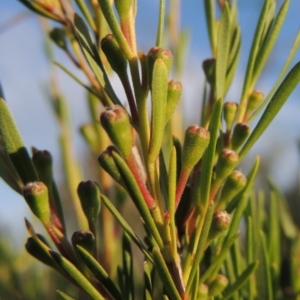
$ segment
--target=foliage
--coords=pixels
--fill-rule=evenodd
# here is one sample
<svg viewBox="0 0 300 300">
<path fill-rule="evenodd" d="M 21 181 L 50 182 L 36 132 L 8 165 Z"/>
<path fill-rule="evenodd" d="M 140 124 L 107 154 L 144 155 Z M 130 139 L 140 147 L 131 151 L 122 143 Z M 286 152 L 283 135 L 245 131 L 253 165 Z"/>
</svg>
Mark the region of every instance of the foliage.
<svg viewBox="0 0 300 300">
<path fill-rule="evenodd" d="M 60 63 L 54 63 L 87 90 L 87 102 L 90 112 L 90 123 L 81 126 L 80 133 L 100 165 L 98 181 L 83 181 L 79 166 L 73 154 L 68 113 L 64 97 L 59 91 L 53 77 L 50 93 L 52 107 L 60 128 L 60 143 L 67 186 L 80 230 L 68 237 L 62 201 L 53 175 L 51 154 L 45 150 L 32 149 L 30 155 L 24 144 L 22 138 L 5 101 L 0 99 L 1 177 L 10 187 L 22 195 L 33 213 L 42 223 L 51 241 L 36 232 L 31 223 L 25 220 L 29 235 L 25 248 L 31 255 L 57 272 L 91 299 L 300 299 L 300 289 L 298 277 L 300 265 L 299 231 L 294 224 L 282 194 L 271 181 L 269 192 L 256 192 L 253 183 L 261 162 L 258 156 L 246 176 L 238 169 L 240 163 L 274 118 L 300 81 L 300 61 L 287 73 L 292 59 L 299 47 L 300 38 L 298 34 L 282 71 L 272 89 L 266 96 L 255 88 L 287 14 L 290 1 L 285 0 L 277 12 L 275 0 L 265 0 L 257 24 L 249 55 L 242 92 L 239 103 L 225 101 L 227 92 L 232 83 L 238 65 L 241 49 L 241 32 L 238 22 L 238 11 L 236 1 L 219 1 L 217 8 L 213 0 L 204 1 L 212 57 L 203 61 L 203 68 L 206 79 L 202 102 L 202 116 L 199 125 L 191 125 L 183 132 L 174 129 L 182 116 L 177 108 L 182 92 L 182 83 L 169 79 L 181 73 L 187 33 L 179 30 L 176 39 L 172 34 L 178 30 L 173 20 L 180 11 L 175 0 L 169 2 L 171 15 L 165 31 L 165 0 L 160 1 L 156 41 L 147 54 L 139 51 L 136 42 L 135 17 L 138 12 L 136 0 L 91 0 L 61 1 L 19 0 L 35 13 L 54 21 L 48 36 L 85 75 L 88 83 L 84 83 Z M 110 80 L 111 73 L 116 73 L 122 84 L 127 100 L 120 99 Z M 57 292 L 62 299 L 74 299 L 74 290 L 66 290 Z M 126 216 L 129 200 L 135 205 Z M 255 119 L 259 119 L 252 131 L 249 124 Z M 245 223 L 240 235 L 239 227 L 242 219 Z M 279 284 L 284 276 L 288 279 L 284 285 Z M 136 221 L 132 223 L 131 216 L 138 215 Z M 264 203 L 268 200 L 269 206 L 266 212 Z"/>
</svg>

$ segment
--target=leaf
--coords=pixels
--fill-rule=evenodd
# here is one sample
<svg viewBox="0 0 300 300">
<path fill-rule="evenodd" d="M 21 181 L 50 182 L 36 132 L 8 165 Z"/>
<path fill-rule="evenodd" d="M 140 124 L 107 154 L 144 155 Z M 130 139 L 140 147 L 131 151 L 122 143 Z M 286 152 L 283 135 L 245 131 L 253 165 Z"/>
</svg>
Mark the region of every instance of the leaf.
<svg viewBox="0 0 300 300">
<path fill-rule="evenodd" d="M 96 46 L 86 25 L 83 20 L 79 15 L 75 14 L 74 19 L 74 23 L 76 32 L 80 45 L 85 56 L 90 66 L 98 80 L 101 85 L 114 104 L 122 105 L 120 101 L 115 93 L 113 88 L 111 85 L 99 55 L 98 50 Z"/>
<path fill-rule="evenodd" d="M 239 154 L 240 160 L 244 157 L 258 139 L 266 129 L 275 117 L 279 111 L 290 95 L 299 83 L 300 79 L 300 62 L 298 62 L 292 69 L 285 78 L 273 96 L 256 126 L 248 139 L 241 150 Z"/>
<path fill-rule="evenodd" d="M 95 288 L 81 272 L 68 260 L 62 256 L 58 253 L 51 250 L 49 250 L 50 253 L 52 257 L 56 262 L 82 289 L 84 291 L 91 297 L 95 300 L 105 300 L 105 299 Z"/>
<path fill-rule="evenodd" d="M 271 29 L 270 30 L 269 34 L 268 34 L 259 50 L 259 52 L 255 60 L 255 64 L 253 68 L 252 77 L 252 85 L 254 85 L 262 70 L 265 65 L 266 62 L 270 55 L 270 53 L 275 43 L 285 19 L 288 9 L 290 1 L 288 0 L 287 0 L 283 2 L 283 3 Z"/>
<path fill-rule="evenodd" d="M 247 281 L 257 268 L 260 262 L 256 261 L 252 263 L 243 271 L 243 272 L 236 280 L 233 284 L 227 287 L 223 294 L 222 300 L 225 300 L 230 298 L 232 294 L 239 290 Z"/>
<path fill-rule="evenodd" d="M 215 1 L 213 0 L 206 0 L 204 1 L 205 9 L 205 13 L 206 21 L 208 32 L 211 50 L 214 56 L 216 55 L 216 45 L 217 41 L 216 38 L 216 34 L 217 30 L 216 30 L 215 11 L 215 4 L 214 6 Z"/>
<path fill-rule="evenodd" d="M 107 273 L 94 257 L 89 254 L 89 252 L 79 245 L 76 245 L 79 254 L 84 262 L 96 277 L 103 285 L 107 290 L 116 300 L 120 300 L 124 299 L 116 286 Z"/>
<path fill-rule="evenodd" d="M 237 122 L 238 123 L 242 122 L 247 105 L 248 95 L 251 91 L 250 84 L 251 84 L 253 68 L 254 68 L 255 62 L 259 49 L 259 44 L 260 44 L 267 16 L 270 2 L 274 0 L 265 0 L 260 15 L 254 35 L 254 39 L 253 39 L 249 56 L 248 61 L 245 78 L 240 102 L 239 107 Z"/>
<path fill-rule="evenodd" d="M 122 241 L 123 249 L 123 253 L 122 251 L 123 257 L 123 269 L 124 277 L 126 284 L 126 299 L 130 300 L 134 299 L 134 290 L 133 269 L 133 256 L 131 248 L 130 241 L 126 233 L 125 234 L 124 232 Z"/>
<path fill-rule="evenodd" d="M 159 58 L 154 61 L 152 80 L 151 95 L 151 129 L 149 151 L 148 156 L 148 160 L 150 163 L 154 163 L 158 157 L 162 142 L 163 138 L 165 123 L 166 110 L 168 87 L 168 74 L 166 66 L 162 59 Z"/>
<path fill-rule="evenodd" d="M 66 300 L 74 300 L 76 299 L 70 296 L 64 292 L 59 290 L 58 290 L 56 291 L 61 298 L 61 299 Z"/>
<path fill-rule="evenodd" d="M 86 85 L 73 73 L 61 64 L 59 62 L 55 61 L 53 63 L 67 74 L 88 91 L 93 94 L 97 96 L 99 96 L 96 91 L 92 88 Z"/>
<path fill-rule="evenodd" d="M 24 184 L 38 180 L 38 176 L 28 152 L 24 145 L 22 138 L 16 124 L 10 111 L 4 99 L 0 98 L 0 133 L 1 143 L 6 152 L 14 166 L 14 167 L 21 179 Z"/>
<path fill-rule="evenodd" d="M 216 88 L 215 86 L 216 94 L 217 99 L 224 96 L 225 92 L 225 87 L 227 70 L 229 49 L 231 37 L 231 31 L 230 12 L 229 7 L 226 1 L 222 13 L 218 33 L 217 53 L 216 60 Z"/>
<path fill-rule="evenodd" d="M 158 248 L 154 247 L 152 252 L 154 264 L 157 272 L 160 277 L 164 287 L 166 289 L 167 293 L 171 298 L 173 300 L 181 300 L 181 298 L 177 290 L 169 271 L 160 251 Z"/>
<path fill-rule="evenodd" d="M 150 261 L 152 261 L 152 257 L 149 254 L 146 248 L 137 236 L 129 225 L 117 210 L 110 201 L 105 195 L 101 194 L 101 198 L 104 204 L 118 222 L 123 229 L 128 235 L 132 240 L 139 248 L 145 255 Z"/>
<path fill-rule="evenodd" d="M 200 184 L 200 195 L 197 199 L 196 206 L 201 207 L 202 212 L 205 206 L 206 207 L 208 203 L 209 193 L 211 184 L 212 172 L 214 162 L 215 152 L 217 141 L 218 136 L 222 110 L 222 97 L 216 101 L 214 106 L 209 126 L 208 130 L 210 133 L 210 142 L 203 156 L 202 161 L 202 165 L 201 172 L 202 174 Z"/>
<path fill-rule="evenodd" d="M 266 240 L 265 235 L 262 230 L 261 232 L 260 230 L 259 241 L 257 244 L 257 257 L 260 263 L 258 267 L 256 272 L 257 294 L 257 300 L 273 300 L 273 293 L 271 279 L 271 275 L 270 268 L 271 268 L 267 251 Z"/>
</svg>

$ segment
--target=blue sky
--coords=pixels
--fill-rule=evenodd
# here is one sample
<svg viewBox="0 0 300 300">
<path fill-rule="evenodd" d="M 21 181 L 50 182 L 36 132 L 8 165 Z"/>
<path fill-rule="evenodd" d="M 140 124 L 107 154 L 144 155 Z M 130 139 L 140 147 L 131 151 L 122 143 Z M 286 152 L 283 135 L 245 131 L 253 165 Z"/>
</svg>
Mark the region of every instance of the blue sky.
<svg viewBox="0 0 300 300">
<path fill-rule="evenodd" d="M 27 147 L 34 146 L 40 149 L 47 149 L 53 154 L 55 161 L 55 169 L 56 177 L 60 178 L 60 170 L 59 153 L 57 143 L 57 125 L 43 93 L 43 86 L 47 83 L 49 64 L 42 50 L 43 44 L 39 20 L 31 16 L 14 26 L 6 30 L 1 30 L 8 20 L 27 11 L 18 1 L 0 0 L 0 7 L 2 15 L 0 23 L 0 80 L 4 89 L 5 97 L 14 115 Z M 291 98 L 265 134 L 266 138 L 257 145 L 250 155 L 252 158 L 257 152 L 262 153 L 262 157 L 268 159 L 268 154 L 276 149 L 280 152 L 277 162 L 277 168 L 271 168 L 272 174 L 280 186 L 287 187 L 296 180 L 299 164 L 296 141 L 300 136 L 299 132 L 300 124 L 300 108 L 299 104 L 300 92 L 300 86 L 294 92 Z M 199 96 L 201 92 L 203 77 L 201 66 L 203 60 L 210 57 L 202 5 L 202 1 L 194 0 L 182 1 L 184 5 L 182 9 L 182 26 L 190 31 L 190 42 L 187 67 L 182 80 L 184 88 L 185 114 L 192 123 L 198 121 Z M 300 26 L 299 16 L 300 8 L 300 0 L 291 0 L 289 13 L 272 55 L 268 64 L 268 70 L 260 82 L 259 89 L 267 92 L 284 63 L 284 59 Z M 229 94 L 227 100 L 238 101 L 247 57 L 254 30 L 253 23 L 258 17 L 258 11 L 263 0 L 240 0 L 238 5 L 241 9 L 239 17 L 243 35 L 241 61 L 234 87 Z M 0 228 L 9 227 L 16 238 L 25 232 L 24 218 L 32 216 L 23 199 L 7 188 L 0 179 Z M 138 45 L 145 53 L 154 43 L 158 1 L 150 0 L 139 0 L 138 5 Z M 61 89 L 68 98 L 72 109 L 72 121 L 76 128 L 87 120 L 87 112 L 84 102 L 84 91 L 65 74 L 58 72 L 61 80 Z M 77 155 L 86 148 L 76 134 L 76 149 Z M 64 63 L 68 61 L 60 51 L 56 51 L 56 59 Z M 300 60 L 299 50 L 295 62 Z M 72 68 L 71 64 L 65 63 L 68 67 Z M 115 84 L 119 85 L 115 79 Z"/>
</svg>

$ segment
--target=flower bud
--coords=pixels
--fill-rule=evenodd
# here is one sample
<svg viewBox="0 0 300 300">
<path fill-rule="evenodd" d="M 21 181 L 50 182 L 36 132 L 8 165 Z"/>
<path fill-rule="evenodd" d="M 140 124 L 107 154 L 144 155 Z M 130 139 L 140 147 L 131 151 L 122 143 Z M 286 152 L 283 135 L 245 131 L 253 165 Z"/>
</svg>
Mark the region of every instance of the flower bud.
<svg viewBox="0 0 300 300">
<path fill-rule="evenodd" d="M 49 245 L 48 244 L 43 236 L 39 234 L 37 234 L 38 241 L 32 237 L 29 237 L 26 242 L 25 247 L 28 253 L 32 255 L 32 256 L 40 261 L 45 264 L 51 267 L 56 268 L 56 264 L 55 262 L 50 255 L 48 250 L 50 249 Z"/>
<path fill-rule="evenodd" d="M 216 175 L 216 180 L 221 181 L 225 179 L 232 171 L 237 164 L 239 160 L 238 154 L 234 151 L 230 149 L 223 149 L 219 156 L 215 169 Z"/>
<path fill-rule="evenodd" d="M 50 220 L 50 209 L 48 195 L 48 190 L 45 184 L 41 182 L 35 181 L 37 182 L 31 182 L 27 184 L 26 185 L 23 190 L 23 194 L 26 201 L 34 215 L 39 218 L 44 225 L 45 225 L 49 224 Z"/>
<path fill-rule="evenodd" d="M 120 48 L 116 40 L 112 34 L 108 34 L 102 39 L 101 44 L 101 48 L 105 55 L 111 67 L 118 75 L 121 78 L 127 74 L 127 60 L 123 52 Z"/>
<path fill-rule="evenodd" d="M 225 211 L 223 210 L 221 211 L 222 210 L 215 212 L 213 216 L 211 225 L 208 237 L 208 241 L 210 241 L 214 239 L 219 236 L 228 229 L 231 223 L 231 218 L 229 214 Z"/>
<path fill-rule="evenodd" d="M 246 111 L 246 115 L 252 114 L 251 113 L 255 110 L 256 110 L 261 103 L 264 97 L 264 94 L 261 92 L 257 90 L 254 90 L 251 94 L 248 99 Z"/>
<path fill-rule="evenodd" d="M 175 110 L 178 103 L 182 94 L 182 84 L 178 81 L 171 80 L 168 84 L 167 102 L 166 109 L 166 113 L 165 122 L 167 123 Z"/>
<path fill-rule="evenodd" d="M 89 180 L 89 181 L 84 182 L 82 181 L 78 186 L 77 192 L 80 200 L 82 209 L 88 221 L 90 230 L 94 231 L 96 222 L 97 222 L 99 215 L 101 207 L 100 191 L 98 186 L 96 183 Z"/>
<path fill-rule="evenodd" d="M 215 78 L 216 60 L 213 58 L 209 59 L 204 60 L 202 66 L 206 77 L 206 81 L 213 87 L 215 86 Z"/>
<path fill-rule="evenodd" d="M 101 153 L 98 158 L 98 161 L 101 167 L 118 183 L 123 186 L 124 186 L 123 180 L 118 168 L 115 163 L 114 158 L 113 160 L 112 153 L 113 151 L 118 152 L 116 148 L 113 146 L 109 146 L 106 150 Z"/>
<path fill-rule="evenodd" d="M 231 145 L 233 150 L 237 150 L 241 147 L 248 137 L 250 133 L 250 127 L 245 123 L 239 123 L 235 125 L 232 136 Z"/>
<path fill-rule="evenodd" d="M 131 151 L 133 140 L 132 136 L 130 120 L 128 114 L 123 107 L 116 105 L 108 109 L 101 114 L 100 119 L 102 125 L 111 140 L 124 157 L 126 159 L 131 156 Z"/>
<path fill-rule="evenodd" d="M 240 171 L 236 170 L 234 170 L 228 177 L 224 185 L 221 193 L 219 202 L 217 203 L 215 211 L 222 209 L 224 209 L 227 203 L 231 200 L 245 187 L 247 180 L 247 179 Z"/>
<path fill-rule="evenodd" d="M 95 243 L 95 238 L 92 232 L 90 231 L 85 231 L 81 230 L 73 233 L 71 240 L 74 248 L 76 252 L 77 247 L 76 246 L 78 245 L 82 247 L 86 250 L 93 256 Z"/>
<path fill-rule="evenodd" d="M 149 88 L 152 89 L 152 82 L 153 70 L 154 64 L 157 59 L 162 59 L 164 63 L 167 70 L 167 75 L 170 72 L 173 60 L 173 56 L 170 50 L 165 49 L 156 47 L 153 47 L 149 50 L 148 55 L 148 74 L 149 84 Z"/>
<path fill-rule="evenodd" d="M 62 28 L 54 28 L 49 32 L 49 36 L 52 41 L 60 48 L 65 51 L 67 51 L 66 33 L 64 29 Z"/>
<path fill-rule="evenodd" d="M 208 294 L 208 286 L 205 284 L 200 284 L 198 288 L 197 298 L 195 299 L 202 300 L 207 300 Z"/>
<path fill-rule="evenodd" d="M 226 129 L 227 131 L 231 131 L 231 129 L 236 117 L 238 108 L 238 104 L 234 102 L 225 102 L 223 106 L 223 117 L 225 121 L 226 125 Z"/>
<path fill-rule="evenodd" d="M 210 139 L 210 135 L 209 131 L 203 128 L 196 125 L 191 125 L 186 129 L 185 135 L 182 154 L 182 169 L 187 169 L 191 170 L 195 165 L 201 158 L 209 143 Z"/>
<path fill-rule="evenodd" d="M 220 274 L 218 274 L 214 280 L 209 284 L 209 294 L 208 292 L 209 298 L 217 296 L 221 294 L 224 289 L 225 289 L 228 284 L 229 281 L 228 280 L 224 275 Z"/>
</svg>

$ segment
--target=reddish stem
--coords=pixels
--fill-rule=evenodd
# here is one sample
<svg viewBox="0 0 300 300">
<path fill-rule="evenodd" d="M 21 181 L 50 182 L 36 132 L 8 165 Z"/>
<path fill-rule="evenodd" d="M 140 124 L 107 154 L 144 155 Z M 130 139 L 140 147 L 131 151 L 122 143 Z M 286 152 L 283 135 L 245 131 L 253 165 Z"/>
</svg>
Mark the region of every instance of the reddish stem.
<svg viewBox="0 0 300 300">
<path fill-rule="evenodd" d="M 145 201 L 147 205 L 150 210 L 154 208 L 156 206 L 156 202 L 155 201 L 150 194 L 148 190 L 144 184 L 142 180 L 136 165 L 136 163 L 132 154 L 126 161 L 137 183 Z"/>
</svg>

